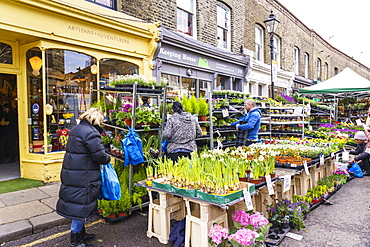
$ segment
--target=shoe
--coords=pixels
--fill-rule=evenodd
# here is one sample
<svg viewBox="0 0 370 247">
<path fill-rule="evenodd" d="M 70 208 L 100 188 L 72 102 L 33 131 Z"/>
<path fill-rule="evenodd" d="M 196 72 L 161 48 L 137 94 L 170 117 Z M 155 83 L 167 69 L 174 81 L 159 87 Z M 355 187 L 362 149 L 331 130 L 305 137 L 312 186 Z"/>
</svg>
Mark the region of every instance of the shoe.
<svg viewBox="0 0 370 247">
<path fill-rule="evenodd" d="M 82 241 L 90 241 L 94 239 L 95 239 L 96 235 L 94 234 L 86 234 L 86 230 L 84 225 L 83 228 L 81 232 L 82 232 Z"/>
<path fill-rule="evenodd" d="M 94 247 L 94 245 L 83 242 L 83 234 L 82 229 L 80 232 L 76 233 L 71 232 L 70 239 L 71 237 L 70 247 Z"/>
</svg>

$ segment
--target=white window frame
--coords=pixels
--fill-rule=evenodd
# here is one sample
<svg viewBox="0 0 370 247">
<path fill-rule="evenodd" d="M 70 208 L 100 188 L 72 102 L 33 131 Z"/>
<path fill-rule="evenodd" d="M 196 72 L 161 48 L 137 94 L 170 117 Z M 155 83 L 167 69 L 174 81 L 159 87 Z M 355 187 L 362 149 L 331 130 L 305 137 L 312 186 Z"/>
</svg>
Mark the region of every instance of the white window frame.
<svg viewBox="0 0 370 247">
<path fill-rule="evenodd" d="M 231 33 L 230 29 L 231 23 L 230 24 L 231 14 L 231 10 L 228 8 L 222 5 L 217 4 L 217 47 L 228 50 L 232 49 L 231 48 L 230 33 Z M 226 34 L 226 41 L 224 41 L 225 36 Z"/>
<path fill-rule="evenodd" d="M 309 68 L 309 57 L 308 53 L 304 53 L 304 77 L 307 78 L 308 78 Z"/>
<path fill-rule="evenodd" d="M 176 0 L 177 6 L 177 14 L 179 16 L 179 12 L 183 14 L 191 14 L 192 16 L 191 25 L 192 23 L 191 31 L 191 35 L 185 32 L 187 31 L 183 30 L 185 27 L 185 25 L 180 25 L 183 23 L 179 23 L 179 19 L 183 21 L 185 16 L 181 17 L 177 16 L 177 30 L 179 33 L 183 33 L 185 35 L 196 38 L 197 37 L 196 28 L 196 0 Z"/>
<path fill-rule="evenodd" d="M 317 73 L 317 79 L 320 79 L 321 81 L 321 60 L 319 57 L 317 60 L 317 69 L 316 67 Z"/>
<path fill-rule="evenodd" d="M 255 55 L 256 60 L 263 62 L 264 62 L 264 31 L 261 27 L 257 26 L 255 28 Z"/>
<path fill-rule="evenodd" d="M 294 52 L 293 56 L 294 64 L 294 73 L 295 75 L 299 75 L 299 48 L 295 47 L 294 48 Z"/>
<path fill-rule="evenodd" d="M 281 68 L 280 63 L 280 52 L 281 42 L 279 37 L 275 36 L 273 36 L 273 60 L 275 60 L 277 62 L 278 68 Z"/>
</svg>

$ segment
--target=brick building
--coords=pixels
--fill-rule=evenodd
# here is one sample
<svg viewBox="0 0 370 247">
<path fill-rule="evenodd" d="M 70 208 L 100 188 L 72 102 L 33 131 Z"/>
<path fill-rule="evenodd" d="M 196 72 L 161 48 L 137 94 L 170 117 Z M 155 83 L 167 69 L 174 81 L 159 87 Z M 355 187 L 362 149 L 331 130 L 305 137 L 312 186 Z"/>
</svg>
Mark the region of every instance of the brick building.
<svg viewBox="0 0 370 247">
<path fill-rule="evenodd" d="M 248 68 L 247 80 L 243 82 L 243 91 L 249 91 L 253 95 L 265 96 L 269 95 L 271 78 L 270 65 L 271 64 L 269 42 L 269 36 L 266 30 L 264 22 L 268 17 L 271 10 L 281 22 L 277 30 L 274 41 L 276 49 L 274 55 L 278 65 L 276 86 L 275 91 L 288 93 L 298 88 L 314 84 L 318 80 L 324 81 L 342 71 L 345 67 L 349 67 L 365 78 L 370 79 L 370 69 L 344 53 L 332 46 L 317 33 L 305 25 L 291 12 L 276 0 L 246 0 L 242 1 L 230 0 L 221 1 L 213 0 L 185 0 L 181 1 L 171 0 L 158 1 L 148 0 L 129 1 L 125 0 L 118 1 L 118 10 L 149 22 L 159 21 L 163 27 L 173 31 L 187 33 L 185 29 L 191 26 L 192 32 L 188 34 L 199 41 L 215 46 L 221 47 L 230 52 L 250 56 L 250 64 Z M 225 42 L 220 42 L 223 38 Z"/>
</svg>

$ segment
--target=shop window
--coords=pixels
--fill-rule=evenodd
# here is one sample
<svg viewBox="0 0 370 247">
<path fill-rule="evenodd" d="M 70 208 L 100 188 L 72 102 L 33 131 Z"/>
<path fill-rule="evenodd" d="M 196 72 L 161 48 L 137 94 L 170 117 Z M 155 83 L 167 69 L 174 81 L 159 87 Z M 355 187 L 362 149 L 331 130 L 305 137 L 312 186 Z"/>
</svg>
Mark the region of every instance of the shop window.
<svg viewBox="0 0 370 247">
<path fill-rule="evenodd" d="M 255 50 L 256 60 L 264 62 L 263 61 L 263 48 L 264 48 L 263 44 L 264 38 L 263 33 L 263 29 L 261 27 L 257 26 L 255 28 Z"/>
<path fill-rule="evenodd" d="M 186 95 L 186 96 L 190 96 L 194 95 L 195 97 L 196 91 L 196 79 L 186 78 L 182 78 L 181 82 L 180 93 L 181 96 Z"/>
<path fill-rule="evenodd" d="M 259 84 L 258 87 L 258 96 L 263 96 L 263 85 Z"/>
<path fill-rule="evenodd" d="M 231 89 L 230 80 L 229 82 L 229 77 L 220 76 L 216 78 L 216 81 L 215 90 L 227 90 Z"/>
<path fill-rule="evenodd" d="M 125 61 L 114 59 L 101 59 L 99 62 L 100 71 L 100 75 L 99 82 L 101 88 L 108 87 L 110 86 L 110 82 L 111 82 L 119 76 L 130 75 L 138 74 L 139 70 L 138 66 L 132 63 Z"/>
<path fill-rule="evenodd" d="M 195 27 L 195 0 L 177 0 L 177 31 L 186 34 L 190 36 L 194 36 L 195 38 L 195 31 L 194 33 Z"/>
<path fill-rule="evenodd" d="M 169 97 L 173 97 L 180 96 L 179 91 L 180 93 L 180 77 L 178 76 L 166 74 L 161 74 L 161 80 L 166 80 L 167 82 L 167 96 Z"/>
<path fill-rule="evenodd" d="M 88 0 L 86 1 L 92 2 L 98 5 L 99 5 L 112 9 L 116 10 L 117 9 L 116 6 L 116 0 Z"/>
<path fill-rule="evenodd" d="M 217 6 L 217 40 L 218 42 L 217 47 L 230 50 L 230 9 L 224 6 L 218 5 Z"/>
<path fill-rule="evenodd" d="M 12 47 L 8 44 L 0 42 L 0 63 L 5 64 L 13 64 L 13 56 Z"/>
<path fill-rule="evenodd" d="M 208 86 L 210 83 L 209 81 L 199 80 L 199 96 L 204 97 L 206 97 L 207 89 L 208 91 Z"/>
</svg>

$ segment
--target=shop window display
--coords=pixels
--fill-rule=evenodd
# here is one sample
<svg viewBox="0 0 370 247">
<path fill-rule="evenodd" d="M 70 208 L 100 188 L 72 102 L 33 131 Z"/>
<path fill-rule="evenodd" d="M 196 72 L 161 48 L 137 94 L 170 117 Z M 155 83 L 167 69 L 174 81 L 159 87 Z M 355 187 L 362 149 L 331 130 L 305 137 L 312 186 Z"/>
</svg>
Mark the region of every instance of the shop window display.
<svg viewBox="0 0 370 247">
<path fill-rule="evenodd" d="M 12 64 L 13 62 L 13 54 L 12 47 L 8 44 L 0 42 L 0 63 L 5 64 Z"/>
</svg>

